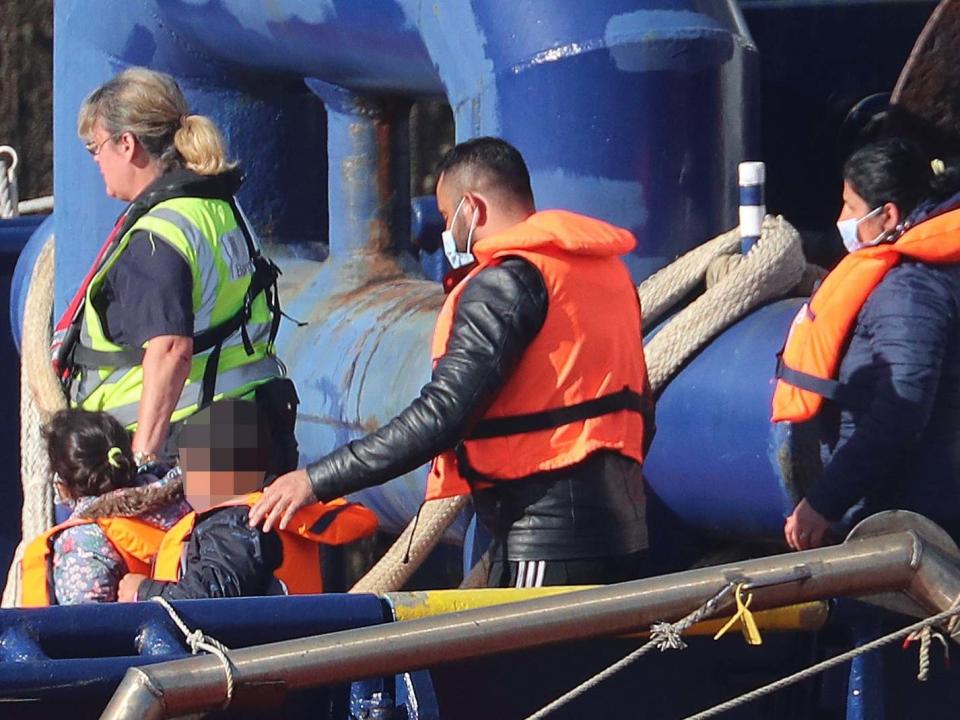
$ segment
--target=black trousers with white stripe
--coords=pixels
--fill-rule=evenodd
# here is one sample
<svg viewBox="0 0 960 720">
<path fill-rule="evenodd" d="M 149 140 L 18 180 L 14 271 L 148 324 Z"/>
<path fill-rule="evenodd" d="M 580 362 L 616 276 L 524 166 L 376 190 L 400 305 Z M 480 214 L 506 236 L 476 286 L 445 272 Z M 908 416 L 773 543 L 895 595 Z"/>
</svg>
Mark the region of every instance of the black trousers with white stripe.
<svg viewBox="0 0 960 720">
<path fill-rule="evenodd" d="M 495 560 L 491 565 L 488 586 L 500 588 L 511 587 L 516 588 L 573 585 L 608 584 L 646 577 L 655 574 L 648 558 L 648 551 L 644 550 L 632 554 L 612 557 L 560 560 L 533 560 L 509 561 Z"/>
</svg>

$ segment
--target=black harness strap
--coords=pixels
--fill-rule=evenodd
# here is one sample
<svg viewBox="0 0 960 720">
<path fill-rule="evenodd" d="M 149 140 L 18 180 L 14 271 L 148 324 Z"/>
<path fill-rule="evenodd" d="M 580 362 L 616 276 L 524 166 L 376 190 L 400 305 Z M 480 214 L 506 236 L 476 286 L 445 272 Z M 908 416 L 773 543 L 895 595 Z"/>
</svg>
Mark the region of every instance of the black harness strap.
<svg viewBox="0 0 960 720">
<path fill-rule="evenodd" d="M 627 410 L 647 415 L 653 410 L 653 403 L 650 398 L 625 387 L 623 390 L 569 406 L 515 416 L 488 419 L 478 422 L 465 438 L 469 440 L 485 439 L 539 431 L 559 427 L 567 424 L 621 411 Z"/>
<path fill-rule="evenodd" d="M 784 362 L 781 354 L 779 354 L 776 371 L 776 377 L 798 388 L 817 394 L 846 408 L 853 409 L 864 409 L 868 403 L 864 394 L 851 386 L 834 380 L 821 378 L 789 367 Z"/>
<path fill-rule="evenodd" d="M 636 392 L 627 386 L 620 391 L 569 406 L 527 414 L 483 420 L 476 424 L 465 440 L 487 439 L 539 431 L 559 427 L 588 419 L 622 411 L 636 412 L 647 418 L 653 418 L 654 402 L 647 396 Z M 454 448 L 460 473 L 471 483 L 497 482 L 497 478 L 484 475 L 471 466 L 466 454 L 465 442 L 461 441 Z"/>
</svg>

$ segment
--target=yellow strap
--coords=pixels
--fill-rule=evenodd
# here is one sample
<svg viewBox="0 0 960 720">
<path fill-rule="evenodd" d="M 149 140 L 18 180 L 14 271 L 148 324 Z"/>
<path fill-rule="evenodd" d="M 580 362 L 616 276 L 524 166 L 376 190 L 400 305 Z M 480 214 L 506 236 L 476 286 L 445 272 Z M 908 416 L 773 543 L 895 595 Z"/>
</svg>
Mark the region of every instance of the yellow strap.
<svg viewBox="0 0 960 720">
<path fill-rule="evenodd" d="M 751 645 L 762 645 L 762 639 L 753 615 L 748 608 L 752 600 L 752 593 L 747 594 L 746 601 L 743 597 L 744 584 L 742 583 L 737 586 L 735 593 L 737 608 L 737 612 L 715 635 L 713 639 L 717 640 L 725 634 L 737 621 L 741 621 L 741 630 L 747 643 Z"/>
</svg>

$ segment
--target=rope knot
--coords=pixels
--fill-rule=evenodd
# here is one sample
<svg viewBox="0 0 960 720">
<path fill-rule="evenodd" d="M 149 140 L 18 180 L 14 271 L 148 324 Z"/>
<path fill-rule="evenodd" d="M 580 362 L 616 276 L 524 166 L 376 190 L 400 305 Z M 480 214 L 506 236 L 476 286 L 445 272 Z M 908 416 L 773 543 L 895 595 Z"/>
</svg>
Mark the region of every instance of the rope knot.
<svg viewBox="0 0 960 720">
<path fill-rule="evenodd" d="M 198 628 L 191 631 L 170 603 L 164 597 L 156 596 L 150 599 L 161 605 L 184 635 L 186 644 L 194 655 L 202 650 L 214 655 L 218 658 L 223 666 L 226 680 L 225 699 L 221 709 L 227 708 L 231 702 L 234 690 L 234 667 L 227 654 L 228 647 L 214 638 L 207 636 L 202 630 Z"/>
<path fill-rule="evenodd" d="M 668 650 L 680 650 L 685 649 L 688 645 L 681 639 L 681 631 L 672 624 L 667 622 L 659 622 L 651 625 L 650 632 L 650 642 L 654 644 L 661 652 Z"/>
<path fill-rule="evenodd" d="M 197 654 L 200 650 L 200 646 L 204 643 L 205 637 L 206 637 L 201 630 L 197 629 L 186 635 L 185 640 L 186 644 L 193 654 Z"/>
<path fill-rule="evenodd" d="M 929 625 L 909 634 L 903 641 L 903 648 L 907 649 L 912 643 L 919 640 L 920 644 L 919 651 L 919 664 L 917 680 L 921 682 L 927 682 L 931 663 L 930 654 L 930 649 L 933 639 L 937 640 L 943 646 L 945 666 L 949 667 L 950 663 L 949 652 L 949 644 L 945 635 L 940 631 Z"/>
</svg>

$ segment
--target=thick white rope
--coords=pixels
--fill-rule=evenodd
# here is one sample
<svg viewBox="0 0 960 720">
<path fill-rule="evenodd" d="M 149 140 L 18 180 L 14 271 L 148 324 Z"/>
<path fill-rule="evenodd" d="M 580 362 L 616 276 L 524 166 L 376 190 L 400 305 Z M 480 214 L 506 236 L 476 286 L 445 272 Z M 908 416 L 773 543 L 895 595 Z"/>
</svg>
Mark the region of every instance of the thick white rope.
<svg viewBox="0 0 960 720">
<path fill-rule="evenodd" d="M 739 245 L 739 230 L 732 230 L 693 250 L 640 285 L 639 290 L 645 328 L 650 329 L 662 315 L 702 282 L 712 264 L 723 262 L 726 271 L 699 297 L 671 318 L 645 346 L 648 376 L 654 392 L 661 390 L 688 359 L 725 329 L 763 303 L 786 294 L 799 283 L 807 267 L 797 231 L 782 218 L 769 216 L 764 220 L 761 238 L 746 255 L 727 255 Z"/>
<path fill-rule="evenodd" d="M 470 499 L 467 495 L 424 502 L 417 516 L 405 529 L 383 557 L 350 589 L 350 593 L 370 593 L 379 594 L 400 590 L 439 542 L 447 528 L 454 522 Z"/>
<path fill-rule="evenodd" d="M 928 626 L 918 631 L 909 635 L 904 642 L 904 649 L 913 642 L 919 640 L 920 644 L 919 655 L 919 664 L 917 680 L 921 682 L 927 682 L 931 663 L 930 650 L 933 639 L 937 640 L 943 647 L 944 656 L 946 661 L 949 662 L 949 642 L 945 634 Z"/>
<path fill-rule="evenodd" d="M 24 200 L 20 200 L 18 204 L 18 211 L 19 215 L 23 215 L 43 213 L 49 213 L 53 211 L 54 207 L 54 197 L 50 195 Z"/>
<path fill-rule="evenodd" d="M 18 216 L 18 198 L 16 174 L 18 162 L 17 152 L 12 147 L 5 145 L 0 145 L 0 219 L 12 218 Z"/>
<path fill-rule="evenodd" d="M 698 608 L 680 620 L 672 624 L 664 622 L 654 623 L 650 629 L 650 639 L 644 645 L 526 718 L 526 720 L 540 720 L 588 691 L 623 669 L 656 647 L 660 651 L 685 649 L 686 645 L 681 638 L 682 633 L 694 625 L 714 615 L 735 587 L 737 583 L 730 583 Z"/>
<path fill-rule="evenodd" d="M 54 261 L 54 240 L 52 236 L 44 245 L 33 268 L 27 294 L 22 339 L 20 417 L 21 477 L 23 500 L 21 539 L 8 573 L 2 600 L 2 607 L 13 607 L 20 603 L 20 563 L 25 546 L 32 539 L 53 525 L 53 489 L 46 448 L 41 431 L 44 424 L 54 412 L 66 406 L 66 402 L 49 361 L 49 347 L 52 320 Z"/>
<path fill-rule="evenodd" d="M 229 648 L 214 638 L 205 634 L 199 628 L 191 631 L 170 603 L 162 597 L 156 596 L 150 599 L 161 605 L 184 635 L 186 644 L 194 656 L 200 651 L 205 651 L 214 655 L 222 662 L 226 678 L 225 699 L 221 709 L 226 709 L 232 700 L 234 689 L 234 670 L 233 665 L 228 656 Z"/>
<path fill-rule="evenodd" d="M 960 607 L 955 603 L 951 608 L 853 649 L 757 689 L 693 715 L 689 716 L 684 720 L 704 720 L 741 706 L 849 661 L 854 658 L 898 641 L 926 628 L 930 628 L 952 618 L 960 615 Z"/>
</svg>

